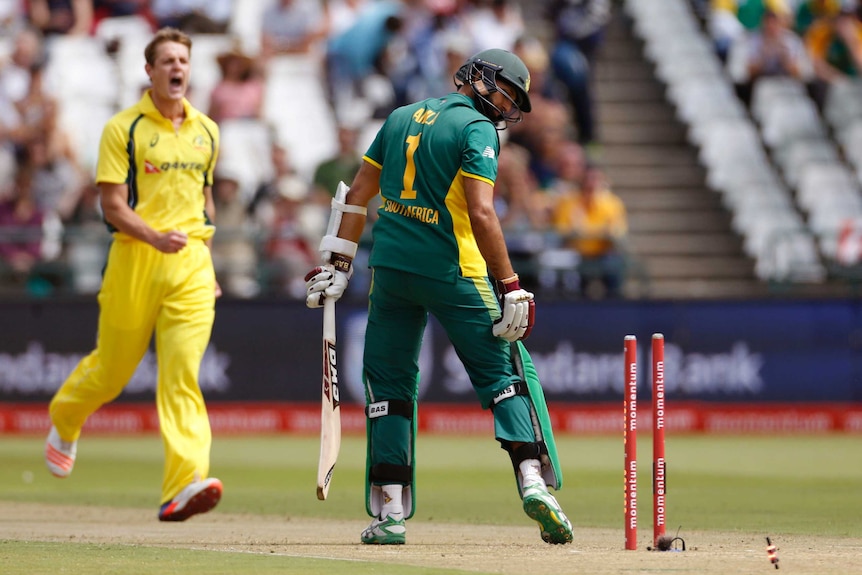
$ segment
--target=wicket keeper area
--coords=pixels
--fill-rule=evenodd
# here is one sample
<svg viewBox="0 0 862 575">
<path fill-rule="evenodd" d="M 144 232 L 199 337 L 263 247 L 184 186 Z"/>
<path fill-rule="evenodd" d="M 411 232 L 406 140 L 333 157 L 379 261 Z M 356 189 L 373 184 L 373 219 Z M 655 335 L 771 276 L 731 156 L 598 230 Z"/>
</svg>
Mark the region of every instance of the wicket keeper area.
<svg viewBox="0 0 862 575">
<path fill-rule="evenodd" d="M 67 573 L 122 572 L 149 573 L 398 573 L 605 574 L 667 572 L 704 575 L 774 572 L 766 552 L 766 535 L 777 547 L 782 571 L 815 575 L 862 573 L 862 500 L 857 496 L 862 473 L 857 437 L 841 434 L 765 436 L 667 435 L 668 534 L 685 537 L 687 552 L 646 552 L 653 536 L 648 528 L 638 535 L 638 551 L 626 551 L 623 546 L 620 436 L 558 436 L 566 486 L 556 494 L 575 526 L 575 544 L 549 547 L 540 540 L 536 526 L 520 510 L 509 460 L 490 437 L 420 435 L 417 442 L 417 513 L 408 525 L 408 544 L 398 549 L 359 545 L 357 537 L 367 522 L 364 512 L 364 437 L 345 436 L 337 472 L 326 502 L 315 499 L 315 480 L 320 438 L 315 435 L 214 437 L 212 471 L 225 483 L 225 496 L 215 511 L 180 524 L 160 524 L 156 519 L 162 448 L 158 436 L 83 436 L 74 474 L 66 480 L 56 480 L 43 468 L 43 436 L 6 437 L 0 444 L 0 546 L 3 573 L 57 573 L 61 564 Z M 642 485 L 641 517 L 651 517 L 650 487 Z M 651 438 L 646 426 L 638 438 L 647 446 Z"/>
</svg>

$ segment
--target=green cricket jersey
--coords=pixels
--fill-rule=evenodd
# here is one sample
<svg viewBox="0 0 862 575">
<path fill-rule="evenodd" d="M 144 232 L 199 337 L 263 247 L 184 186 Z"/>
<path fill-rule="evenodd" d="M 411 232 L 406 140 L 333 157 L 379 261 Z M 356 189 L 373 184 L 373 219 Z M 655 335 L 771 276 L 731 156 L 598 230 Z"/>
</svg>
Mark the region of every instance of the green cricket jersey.
<svg viewBox="0 0 862 575">
<path fill-rule="evenodd" d="M 495 126 L 477 110 L 469 97 L 454 92 L 442 98 L 428 99 L 397 109 L 389 116 L 363 158 L 381 169 L 380 188 L 382 203 L 373 230 L 373 245 L 370 261 L 371 267 L 387 267 L 437 279 L 454 281 L 458 276 L 477 277 L 487 276 L 486 264 L 478 249 L 469 218 L 464 190 L 464 178 L 476 178 L 494 185 L 500 144 Z"/>
</svg>

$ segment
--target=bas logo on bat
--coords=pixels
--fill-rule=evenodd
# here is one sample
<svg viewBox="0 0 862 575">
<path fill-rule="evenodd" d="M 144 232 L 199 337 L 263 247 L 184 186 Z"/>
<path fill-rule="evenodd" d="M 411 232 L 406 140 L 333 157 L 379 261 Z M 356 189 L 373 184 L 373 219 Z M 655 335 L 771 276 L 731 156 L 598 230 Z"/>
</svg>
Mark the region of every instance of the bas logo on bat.
<svg viewBox="0 0 862 575">
<path fill-rule="evenodd" d="M 323 392 L 326 397 L 332 404 L 333 409 L 340 404 L 339 396 L 337 370 L 336 365 L 336 349 L 332 342 L 327 341 L 327 360 L 324 364 L 323 369 L 325 375 Z"/>
</svg>

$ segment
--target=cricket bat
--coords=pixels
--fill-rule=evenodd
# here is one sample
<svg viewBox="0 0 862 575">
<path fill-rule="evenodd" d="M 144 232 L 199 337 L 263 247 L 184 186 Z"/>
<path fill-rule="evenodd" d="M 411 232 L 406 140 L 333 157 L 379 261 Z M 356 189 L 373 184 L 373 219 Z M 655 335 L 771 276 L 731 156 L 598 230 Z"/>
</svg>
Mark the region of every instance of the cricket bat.
<svg viewBox="0 0 862 575">
<path fill-rule="evenodd" d="M 322 399 L 321 418 L 321 428 L 320 451 L 317 480 L 317 499 L 322 500 L 326 499 L 340 448 L 341 440 L 341 426 L 339 392 L 337 375 L 336 352 L 335 301 L 328 297 L 324 302 L 324 311 L 322 345 L 323 349 Z"/>
</svg>

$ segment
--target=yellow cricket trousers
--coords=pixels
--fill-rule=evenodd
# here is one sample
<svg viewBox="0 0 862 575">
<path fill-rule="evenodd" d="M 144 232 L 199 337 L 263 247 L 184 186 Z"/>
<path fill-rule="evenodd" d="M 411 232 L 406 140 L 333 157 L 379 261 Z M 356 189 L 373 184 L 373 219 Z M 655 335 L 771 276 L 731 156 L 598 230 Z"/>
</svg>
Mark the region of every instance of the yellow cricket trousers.
<svg viewBox="0 0 862 575">
<path fill-rule="evenodd" d="M 147 350 L 154 330 L 158 369 L 156 400 L 165 457 L 161 504 L 169 501 L 196 478 L 205 479 L 209 471 L 211 431 L 204 401 L 198 382 L 200 365 L 211 335 L 214 320 L 215 278 L 210 250 L 202 240 L 190 239 L 188 245 L 176 254 L 165 254 L 140 241 L 114 241 L 110 249 L 102 287 L 98 297 L 100 310 L 96 348 L 78 364 L 50 402 L 50 416 L 61 438 L 68 441 L 77 440 L 87 418 L 104 404 L 116 398 L 127 384 Z"/>
</svg>

